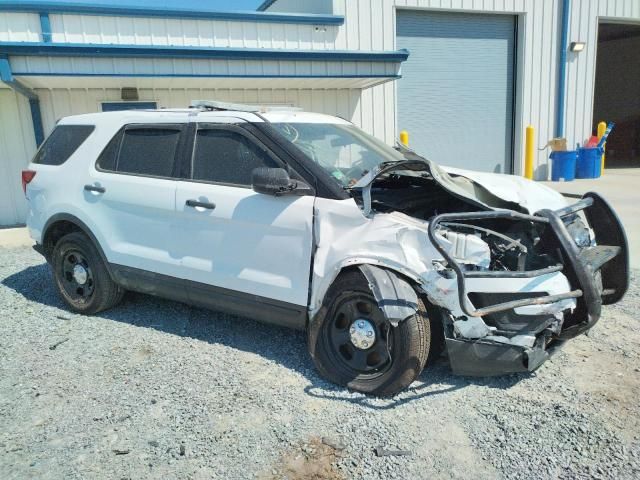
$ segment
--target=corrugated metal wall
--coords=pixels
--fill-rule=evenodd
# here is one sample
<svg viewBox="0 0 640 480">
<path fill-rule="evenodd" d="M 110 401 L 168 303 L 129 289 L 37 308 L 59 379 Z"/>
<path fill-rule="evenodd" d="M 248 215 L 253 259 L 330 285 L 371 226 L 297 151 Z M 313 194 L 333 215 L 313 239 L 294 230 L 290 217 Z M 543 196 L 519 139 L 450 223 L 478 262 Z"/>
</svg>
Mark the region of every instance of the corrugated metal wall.
<svg viewBox="0 0 640 480">
<path fill-rule="evenodd" d="M 50 17 L 53 42 L 128 44 L 252 48 L 281 48 L 314 50 L 335 49 L 335 40 L 339 27 L 328 25 L 318 27 L 308 24 L 292 24 L 278 23 L 162 18 L 99 16 L 69 14 L 52 14 Z"/>
<path fill-rule="evenodd" d="M 623 19 L 627 21 L 640 22 L 640 0 L 572 0 L 572 11 L 569 37 L 570 41 L 586 41 L 585 51 L 576 54 L 568 52 L 567 80 L 566 119 L 566 135 L 569 140 L 575 142 L 581 141 L 591 132 L 593 112 L 593 97 L 595 82 L 595 72 L 597 48 L 598 18 L 604 22 L 608 20 L 619 21 Z"/>
<path fill-rule="evenodd" d="M 21 171 L 26 165 L 25 159 L 30 158 L 35 150 L 35 143 L 28 102 L 24 97 L 15 93 L 11 90 L 0 88 L 0 225 L 12 225 L 24 222 L 27 212 L 26 204 L 21 187 Z"/>
<path fill-rule="evenodd" d="M 0 12 L 0 41 L 22 42 L 24 41 L 33 42 L 37 42 L 41 40 L 40 30 L 41 30 L 39 17 L 37 14 L 27 13 Z"/>
<path fill-rule="evenodd" d="M 334 0 L 334 13 L 345 15 L 345 26 L 338 31 L 335 48 L 350 49 L 395 50 L 395 8 L 443 10 L 501 13 L 518 15 L 521 43 L 518 47 L 519 59 L 517 86 L 515 136 L 516 149 L 516 173 L 521 173 L 524 147 L 522 140 L 523 132 L 528 123 L 536 128 L 537 144 L 541 147 L 554 136 L 556 104 L 558 44 L 561 0 Z M 640 22 L 640 0 L 572 0 L 569 41 L 585 41 L 588 47 L 579 54 L 568 53 L 565 134 L 570 143 L 581 141 L 591 132 L 598 18 Z M 371 103 L 370 111 L 375 112 L 376 119 L 365 124 L 368 129 L 388 142 L 393 140 L 402 126 L 396 124 L 396 84 L 385 84 L 363 91 L 362 104 Z M 548 172 L 547 151 L 537 152 L 535 172 L 538 179 L 547 178 Z"/>
</svg>

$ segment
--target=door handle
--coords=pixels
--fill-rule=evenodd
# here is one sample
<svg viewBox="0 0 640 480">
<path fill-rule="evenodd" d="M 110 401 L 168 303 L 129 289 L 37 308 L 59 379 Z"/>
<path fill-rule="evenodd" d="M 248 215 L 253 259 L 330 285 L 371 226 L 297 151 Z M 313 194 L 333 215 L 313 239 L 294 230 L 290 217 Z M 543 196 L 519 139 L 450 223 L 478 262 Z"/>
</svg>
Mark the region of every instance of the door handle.
<svg viewBox="0 0 640 480">
<path fill-rule="evenodd" d="M 186 205 L 190 207 L 199 207 L 207 209 L 212 210 L 216 208 L 215 204 L 211 202 L 203 202 L 198 200 L 190 199 L 186 201 Z"/>
<path fill-rule="evenodd" d="M 84 188 L 85 191 L 95 192 L 100 194 L 105 193 L 106 189 L 104 187 L 93 185 L 85 185 Z"/>
</svg>

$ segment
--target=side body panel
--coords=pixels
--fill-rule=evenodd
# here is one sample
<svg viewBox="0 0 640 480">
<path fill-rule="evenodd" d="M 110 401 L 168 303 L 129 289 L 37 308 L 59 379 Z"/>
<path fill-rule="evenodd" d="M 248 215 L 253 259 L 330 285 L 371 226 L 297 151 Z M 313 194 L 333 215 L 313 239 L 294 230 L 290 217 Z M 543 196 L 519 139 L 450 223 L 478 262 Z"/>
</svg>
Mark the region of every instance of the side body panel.
<svg viewBox="0 0 640 480">
<path fill-rule="evenodd" d="M 173 233 L 174 256 L 182 261 L 180 277 L 206 284 L 304 306 L 308 303 L 309 281 L 313 237 L 312 232 L 314 196 L 274 196 L 259 194 L 248 188 L 192 182 L 178 182 L 176 201 L 177 207 L 177 221 Z M 191 199 L 215 203 L 215 210 L 187 206 L 186 202 Z"/>
</svg>

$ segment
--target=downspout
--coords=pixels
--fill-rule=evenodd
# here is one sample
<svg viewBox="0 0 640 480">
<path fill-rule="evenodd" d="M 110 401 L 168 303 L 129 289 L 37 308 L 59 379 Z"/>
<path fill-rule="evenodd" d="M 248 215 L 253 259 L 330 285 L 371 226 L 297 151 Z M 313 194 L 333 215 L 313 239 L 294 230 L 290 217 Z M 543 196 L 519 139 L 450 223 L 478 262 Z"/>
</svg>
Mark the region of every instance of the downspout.
<svg viewBox="0 0 640 480">
<path fill-rule="evenodd" d="M 566 90 L 566 70 L 568 42 L 568 35 L 570 16 L 570 0 L 562 0 L 561 35 L 559 49 L 558 82 L 556 118 L 556 128 L 555 137 L 560 138 L 564 137 L 564 129 Z"/>
<path fill-rule="evenodd" d="M 39 98 L 36 93 L 13 77 L 9 60 L 7 55 L 0 55 L 0 80 L 16 92 L 24 96 L 28 99 L 31 114 L 36 146 L 39 146 L 44 140 L 44 131 L 42 121 Z"/>
</svg>

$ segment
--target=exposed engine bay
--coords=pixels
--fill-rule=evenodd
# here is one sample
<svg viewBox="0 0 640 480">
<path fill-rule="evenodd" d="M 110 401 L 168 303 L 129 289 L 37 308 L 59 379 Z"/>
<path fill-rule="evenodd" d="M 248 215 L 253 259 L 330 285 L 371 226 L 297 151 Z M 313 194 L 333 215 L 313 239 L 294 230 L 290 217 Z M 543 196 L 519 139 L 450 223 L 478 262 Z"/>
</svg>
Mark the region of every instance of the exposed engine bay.
<svg viewBox="0 0 640 480">
<path fill-rule="evenodd" d="M 547 358 L 547 347 L 556 340 L 570 338 L 591 328 L 599 318 L 601 305 L 612 293 L 617 298 L 624 289 L 622 277 L 628 275 L 626 240 L 619 222 L 606 202 L 594 194 L 572 206 L 552 210 L 544 209 L 536 211 L 493 193 L 484 186 L 460 176 L 447 174 L 426 160 L 420 159 L 386 165 L 364 177 L 352 190 L 355 200 L 367 216 L 397 212 L 428 222 L 429 239 L 443 257 L 432 261 L 433 267 L 442 280 L 436 280 L 435 288 L 447 293 L 451 288 L 437 285 L 456 285 L 459 308 L 447 309 L 443 321 L 445 336 L 453 370 L 467 375 L 488 375 L 535 369 Z M 425 285 L 425 291 L 432 302 L 446 304 L 444 296 L 431 293 L 432 285 Z M 614 227 L 614 234 L 607 234 L 605 229 Z"/>
</svg>

